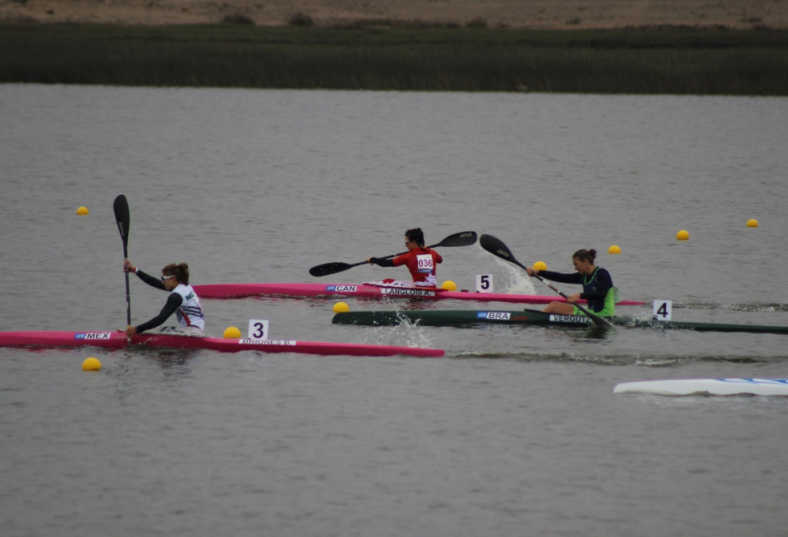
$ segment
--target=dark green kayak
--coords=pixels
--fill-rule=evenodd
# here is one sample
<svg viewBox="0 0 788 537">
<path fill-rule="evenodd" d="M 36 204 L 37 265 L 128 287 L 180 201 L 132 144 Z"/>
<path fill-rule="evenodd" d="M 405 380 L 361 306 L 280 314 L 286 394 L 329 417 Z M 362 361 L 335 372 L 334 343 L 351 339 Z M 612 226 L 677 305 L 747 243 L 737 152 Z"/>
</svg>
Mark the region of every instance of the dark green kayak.
<svg viewBox="0 0 788 537">
<path fill-rule="evenodd" d="M 584 328 L 592 324 L 592 320 L 584 316 L 545 313 L 540 311 L 526 309 L 522 310 L 442 310 L 400 311 L 368 311 L 339 313 L 334 316 L 332 323 L 372 326 L 395 325 L 407 321 L 411 323 L 426 326 L 469 326 L 483 323 L 504 324 L 540 325 Z M 782 326 L 668 321 L 635 319 L 626 317 L 612 317 L 607 319 L 614 325 L 625 327 L 676 329 L 703 331 L 766 333 L 788 334 L 788 327 Z"/>
</svg>

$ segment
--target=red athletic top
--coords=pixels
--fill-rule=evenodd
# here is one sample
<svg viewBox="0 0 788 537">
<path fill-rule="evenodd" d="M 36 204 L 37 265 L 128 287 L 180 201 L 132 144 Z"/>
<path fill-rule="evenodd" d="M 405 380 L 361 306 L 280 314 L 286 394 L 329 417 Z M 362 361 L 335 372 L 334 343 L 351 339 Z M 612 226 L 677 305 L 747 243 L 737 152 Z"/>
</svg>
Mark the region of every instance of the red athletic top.
<svg viewBox="0 0 788 537">
<path fill-rule="evenodd" d="M 436 285 L 436 265 L 442 262 L 442 257 L 436 252 L 428 248 L 421 248 L 417 247 L 407 253 L 394 258 L 392 261 L 394 266 L 406 265 L 411 273 L 414 282 L 428 282 Z"/>
</svg>

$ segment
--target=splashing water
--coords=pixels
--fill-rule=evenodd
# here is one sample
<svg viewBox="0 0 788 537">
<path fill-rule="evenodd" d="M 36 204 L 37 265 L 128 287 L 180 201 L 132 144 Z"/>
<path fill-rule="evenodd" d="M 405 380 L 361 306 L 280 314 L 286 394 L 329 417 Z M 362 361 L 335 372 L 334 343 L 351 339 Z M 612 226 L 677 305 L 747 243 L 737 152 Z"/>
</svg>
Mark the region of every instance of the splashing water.
<svg viewBox="0 0 788 537">
<path fill-rule="evenodd" d="M 412 347 L 434 347 L 434 343 L 429 336 L 429 331 L 418 325 L 405 320 L 398 325 L 373 327 L 366 331 L 366 336 L 362 342 L 366 344 L 378 344 L 394 345 Z M 397 306 L 396 310 L 399 311 L 401 308 Z"/>
<path fill-rule="evenodd" d="M 495 292 L 501 293 L 520 294 L 532 295 L 537 294 L 531 278 L 519 267 L 494 256 L 493 258 L 497 266 L 497 270 L 493 274 Z"/>
</svg>

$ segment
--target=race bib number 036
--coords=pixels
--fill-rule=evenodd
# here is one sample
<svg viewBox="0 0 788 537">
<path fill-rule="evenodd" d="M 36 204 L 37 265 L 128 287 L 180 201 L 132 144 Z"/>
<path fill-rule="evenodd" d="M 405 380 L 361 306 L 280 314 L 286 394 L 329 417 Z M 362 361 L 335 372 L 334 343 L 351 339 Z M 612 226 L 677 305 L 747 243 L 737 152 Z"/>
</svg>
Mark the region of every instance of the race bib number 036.
<svg viewBox="0 0 788 537">
<path fill-rule="evenodd" d="M 428 254 L 420 254 L 416 256 L 417 260 L 418 272 L 423 273 L 431 273 L 434 268 L 434 261 L 432 255 Z"/>
</svg>

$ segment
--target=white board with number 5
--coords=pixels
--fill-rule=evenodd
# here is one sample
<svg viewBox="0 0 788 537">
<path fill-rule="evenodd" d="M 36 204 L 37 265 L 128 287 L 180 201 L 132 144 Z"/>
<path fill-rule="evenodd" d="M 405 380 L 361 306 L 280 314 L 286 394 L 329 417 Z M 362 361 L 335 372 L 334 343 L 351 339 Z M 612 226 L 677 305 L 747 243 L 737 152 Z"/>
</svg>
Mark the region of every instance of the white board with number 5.
<svg viewBox="0 0 788 537">
<path fill-rule="evenodd" d="M 493 275 L 487 274 L 481 274 L 476 276 L 476 292 L 481 293 L 493 293 Z"/>
</svg>

